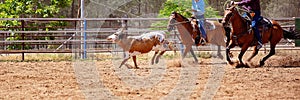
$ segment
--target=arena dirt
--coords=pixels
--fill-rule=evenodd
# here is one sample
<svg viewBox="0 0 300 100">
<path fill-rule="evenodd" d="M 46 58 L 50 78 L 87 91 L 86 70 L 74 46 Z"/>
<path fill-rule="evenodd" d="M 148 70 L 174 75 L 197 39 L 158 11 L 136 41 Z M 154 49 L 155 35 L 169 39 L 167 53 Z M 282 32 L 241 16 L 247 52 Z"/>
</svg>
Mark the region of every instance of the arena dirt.
<svg viewBox="0 0 300 100">
<path fill-rule="evenodd" d="M 300 99 L 300 70 L 299 57 L 293 53 L 279 53 L 275 56 L 270 58 L 264 67 L 254 68 L 245 68 L 237 69 L 232 66 L 226 64 L 225 60 L 219 60 L 219 64 L 226 70 L 223 76 L 219 87 L 216 93 L 213 97 L 215 99 Z M 87 97 L 86 93 L 79 81 L 73 66 L 74 62 L 67 62 L 64 61 L 60 62 L 0 62 L 0 99 L 76 99 L 81 100 L 79 99 L 94 98 L 92 97 Z M 166 60 L 167 66 L 162 79 L 152 87 L 144 88 L 133 88 L 125 84 L 116 73 L 116 69 L 112 67 L 112 61 L 94 61 L 99 76 L 103 77 L 97 82 L 100 83 L 115 96 L 121 99 L 159 99 L 169 95 L 178 80 L 180 80 L 180 71 L 181 67 L 180 60 L 175 59 L 173 60 Z M 195 81 L 195 86 L 188 98 L 191 99 L 200 99 L 206 84 L 212 71 L 210 70 L 214 67 L 214 63 L 208 63 L 213 60 L 217 60 L 217 58 L 213 58 L 211 59 L 200 59 L 200 64 L 194 66 L 195 69 L 202 68 L 198 74 L 197 72 L 198 77 Z M 143 77 L 148 75 L 151 71 L 151 67 L 147 67 L 148 63 L 147 61 L 138 61 L 141 68 L 139 69 L 132 69 L 136 75 Z M 97 87 L 98 84 L 90 84 L 91 87 Z M 88 72 L 84 72 L 86 70 L 82 70 L 83 74 L 89 74 Z M 258 62 L 258 59 L 254 59 L 253 62 Z M 133 65 L 130 62 L 127 66 Z M 188 60 L 188 64 L 193 62 Z"/>
</svg>

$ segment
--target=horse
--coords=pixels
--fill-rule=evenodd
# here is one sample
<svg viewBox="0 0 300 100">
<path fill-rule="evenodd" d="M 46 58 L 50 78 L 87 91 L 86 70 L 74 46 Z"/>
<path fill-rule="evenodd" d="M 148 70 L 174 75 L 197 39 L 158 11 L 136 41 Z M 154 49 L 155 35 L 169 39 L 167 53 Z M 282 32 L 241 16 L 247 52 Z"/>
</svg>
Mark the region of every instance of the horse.
<svg viewBox="0 0 300 100">
<path fill-rule="evenodd" d="M 194 21 L 190 21 L 187 18 L 176 12 L 172 12 L 172 13 L 170 16 L 168 24 L 167 29 L 169 32 L 173 30 L 174 30 L 175 26 L 176 26 L 179 32 L 181 38 L 182 44 L 186 47 L 182 56 L 182 59 L 185 58 L 186 54 L 190 51 L 196 62 L 198 61 L 192 49 L 192 45 L 196 44 L 195 43 L 196 37 L 199 33 L 200 32 L 198 26 L 192 23 Z M 207 21 L 212 25 L 210 29 L 206 29 L 207 37 L 207 43 L 209 43 L 214 44 L 218 46 L 218 55 L 222 60 L 223 56 L 221 54 L 221 48 L 220 46 L 226 47 L 226 44 L 224 40 L 226 38 L 225 34 L 221 34 L 225 32 L 223 25 L 216 21 Z M 197 46 L 199 46 L 198 44 Z"/>
<path fill-rule="evenodd" d="M 226 48 L 226 58 L 229 64 L 231 65 L 235 64 L 231 61 L 230 50 L 230 49 L 236 47 L 234 46 L 238 46 L 242 48 L 238 56 L 239 64 L 237 64 L 236 68 L 244 67 L 248 67 L 250 66 L 243 64 L 245 63 L 241 60 L 244 54 L 249 47 L 254 46 L 254 49 L 252 55 L 246 60 L 249 62 L 257 55 L 259 50 L 256 47 L 258 43 L 257 40 L 254 35 L 254 33 L 250 28 L 248 23 L 247 25 L 247 20 L 244 19 L 239 13 L 237 9 L 234 4 L 234 6 L 228 7 L 225 9 L 223 18 L 221 23 L 222 23 L 224 27 L 232 27 L 229 45 Z M 286 38 L 293 39 L 296 37 L 296 34 L 285 30 L 275 21 L 274 20 L 270 21 L 272 25 L 266 28 L 261 26 L 262 32 L 260 32 L 262 36 L 262 40 L 263 44 L 270 42 L 270 51 L 261 61 L 260 59 L 259 65 L 260 67 L 264 65 L 266 60 L 270 57 L 275 54 L 275 48 L 282 38 Z"/>
</svg>

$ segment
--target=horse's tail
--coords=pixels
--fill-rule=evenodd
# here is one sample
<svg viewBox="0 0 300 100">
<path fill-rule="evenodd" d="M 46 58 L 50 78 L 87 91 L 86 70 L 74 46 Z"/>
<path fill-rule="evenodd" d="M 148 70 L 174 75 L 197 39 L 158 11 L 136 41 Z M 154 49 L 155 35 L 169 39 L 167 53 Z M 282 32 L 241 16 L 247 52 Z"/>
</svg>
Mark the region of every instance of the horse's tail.
<svg viewBox="0 0 300 100">
<path fill-rule="evenodd" d="M 300 39 L 300 34 L 299 34 L 295 31 L 291 31 L 283 30 L 283 35 L 284 39 Z"/>
<path fill-rule="evenodd" d="M 273 29 L 282 30 L 283 32 L 283 38 L 286 39 L 300 39 L 300 33 L 299 35 L 296 31 L 292 30 L 286 30 L 282 28 L 279 24 L 278 22 L 277 24 L 277 22 L 273 20 L 272 22 L 273 26 Z"/>
</svg>

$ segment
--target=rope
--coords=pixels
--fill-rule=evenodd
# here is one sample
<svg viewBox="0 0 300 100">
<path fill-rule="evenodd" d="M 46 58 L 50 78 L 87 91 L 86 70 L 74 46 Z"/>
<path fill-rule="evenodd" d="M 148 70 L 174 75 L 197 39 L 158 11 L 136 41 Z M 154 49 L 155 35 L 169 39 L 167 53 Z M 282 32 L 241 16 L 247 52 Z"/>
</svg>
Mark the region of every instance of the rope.
<svg viewBox="0 0 300 100">
<path fill-rule="evenodd" d="M 233 0 L 229 0 L 225 1 L 225 2 L 223 6 L 223 10 L 226 10 L 227 6 L 226 8 L 227 4 L 228 4 Z M 238 10 L 246 12 L 250 12 L 249 11 L 239 6 L 235 6 L 237 9 Z"/>
<path fill-rule="evenodd" d="M 232 1 L 230 0 L 226 0 L 223 6 L 223 10 L 226 10 L 227 6 L 226 8 L 227 4 L 228 4 Z"/>
</svg>

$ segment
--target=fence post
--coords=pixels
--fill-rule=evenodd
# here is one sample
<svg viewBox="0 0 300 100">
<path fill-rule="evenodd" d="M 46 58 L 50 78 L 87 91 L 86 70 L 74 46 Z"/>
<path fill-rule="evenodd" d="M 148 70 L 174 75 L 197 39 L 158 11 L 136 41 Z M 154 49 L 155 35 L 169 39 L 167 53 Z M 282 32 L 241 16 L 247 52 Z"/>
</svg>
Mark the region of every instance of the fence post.
<svg viewBox="0 0 300 100">
<path fill-rule="evenodd" d="M 295 31 L 298 33 L 300 33 L 300 17 L 296 17 L 294 18 L 295 20 Z M 295 45 L 296 47 L 300 47 L 300 39 L 296 39 L 295 41 Z"/>
<path fill-rule="evenodd" d="M 127 38 L 128 35 L 128 31 L 127 33 L 128 29 L 128 20 L 122 20 L 121 22 L 122 26 L 121 27 L 126 31 L 124 33 Z M 126 55 L 124 49 L 123 50 L 123 56 L 125 59 Z M 128 15 L 124 15 L 123 18 L 128 18 Z"/>
<path fill-rule="evenodd" d="M 86 31 L 85 33 L 86 29 L 86 20 L 84 18 L 84 0 L 81 0 L 80 6 L 81 14 L 80 19 L 81 17 L 81 52 L 80 50 L 81 54 L 81 59 L 86 59 L 87 58 L 87 54 L 86 49 L 87 47 L 86 44 L 87 46 L 86 41 Z"/>
<path fill-rule="evenodd" d="M 25 55 L 24 52 L 25 48 L 25 44 L 26 43 L 22 42 L 22 52 L 23 50 L 22 55 L 22 61 L 26 60 L 25 59 Z M 25 31 L 24 27 L 25 29 L 25 21 L 23 20 L 21 20 L 21 28 L 22 26 L 21 30 L 24 31 Z M 25 34 L 23 32 L 21 36 L 23 41 L 24 39 L 25 41 Z"/>
</svg>

